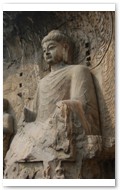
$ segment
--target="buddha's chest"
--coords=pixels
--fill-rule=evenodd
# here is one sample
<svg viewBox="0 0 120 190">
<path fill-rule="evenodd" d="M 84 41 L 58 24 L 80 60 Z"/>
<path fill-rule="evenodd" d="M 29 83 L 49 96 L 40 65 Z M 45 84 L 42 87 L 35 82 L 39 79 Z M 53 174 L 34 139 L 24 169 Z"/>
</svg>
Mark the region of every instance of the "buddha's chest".
<svg viewBox="0 0 120 190">
<path fill-rule="evenodd" d="M 70 99 L 70 90 L 71 78 L 70 78 L 68 70 L 64 70 L 60 72 L 51 73 L 43 79 L 40 81 L 39 98 L 39 109 L 38 114 L 39 112 L 39 118 L 41 119 L 45 119 L 49 117 L 49 115 L 53 113 L 56 107 L 56 103 L 59 101 L 67 99 Z"/>
<path fill-rule="evenodd" d="M 40 88 L 40 100 L 41 104 L 53 104 L 60 100 L 66 99 L 70 98 L 70 87 L 71 79 L 68 73 L 68 72 L 63 71 L 65 72 L 62 72 L 50 74 L 42 80 L 41 79 Z"/>
</svg>

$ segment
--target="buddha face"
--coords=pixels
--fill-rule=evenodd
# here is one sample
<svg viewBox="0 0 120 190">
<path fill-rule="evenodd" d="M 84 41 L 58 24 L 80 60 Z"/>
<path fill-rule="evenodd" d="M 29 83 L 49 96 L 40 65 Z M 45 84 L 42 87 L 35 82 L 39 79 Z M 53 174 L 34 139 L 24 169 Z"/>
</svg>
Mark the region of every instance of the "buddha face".
<svg viewBox="0 0 120 190">
<path fill-rule="evenodd" d="M 63 51 L 64 47 L 63 44 L 59 43 L 55 41 L 51 41 L 53 40 L 49 41 L 48 41 L 43 44 L 43 56 L 46 63 L 51 65 L 58 64 L 62 61 L 63 61 Z"/>
</svg>

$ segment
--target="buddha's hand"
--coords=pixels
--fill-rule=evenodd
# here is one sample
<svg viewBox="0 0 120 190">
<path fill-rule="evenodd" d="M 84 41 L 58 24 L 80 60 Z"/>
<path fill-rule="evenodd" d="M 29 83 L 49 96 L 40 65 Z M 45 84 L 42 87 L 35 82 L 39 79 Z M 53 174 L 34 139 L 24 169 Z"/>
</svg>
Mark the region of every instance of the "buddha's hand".
<svg viewBox="0 0 120 190">
<path fill-rule="evenodd" d="M 64 101 L 60 101 L 56 103 L 56 114 L 60 117 L 65 119 L 67 117 L 69 108 L 69 101 L 65 100 Z"/>
</svg>

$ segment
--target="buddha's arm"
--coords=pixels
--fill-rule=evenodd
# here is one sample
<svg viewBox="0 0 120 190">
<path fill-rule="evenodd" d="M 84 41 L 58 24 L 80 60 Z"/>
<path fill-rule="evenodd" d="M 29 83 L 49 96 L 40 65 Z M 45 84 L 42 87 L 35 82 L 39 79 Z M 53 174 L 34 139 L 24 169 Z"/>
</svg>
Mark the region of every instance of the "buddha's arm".
<svg viewBox="0 0 120 190">
<path fill-rule="evenodd" d="M 38 88 L 35 94 L 35 96 L 33 102 L 32 109 L 30 109 L 26 107 L 24 107 L 24 121 L 27 122 L 31 122 L 35 121 L 37 114 L 38 107 L 39 103 L 38 100 L 39 102 L 39 85 Z"/>
<path fill-rule="evenodd" d="M 99 133 L 99 129 L 98 131 L 99 125 L 99 119 L 97 102 L 96 97 L 95 90 L 92 77 L 90 72 L 88 68 L 83 66 L 78 65 L 77 67 L 76 65 L 72 72 L 71 89 L 70 95 L 70 99 L 68 100 L 64 100 L 60 102 L 57 103 L 58 108 L 62 109 L 61 108 L 62 105 L 65 104 L 79 117 L 83 125 L 86 129 L 87 134 L 91 134 L 91 131 L 95 131 L 92 133 L 96 134 Z"/>
<path fill-rule="evenodd" d="M 79 66 L 76 66 L 73 72 L 72 76 L 71 93 L 70 99 L 75 100 L 81 101 L 80 102 L 81 104 L 84 108 L 85 110 L 86 105 L 91 106 L 93 109 L 97 109 L 97 105 L 95 89 L 94 86 L 92 76 L 88 68 L 87 67 L 78 65 Z"/>
</svg>

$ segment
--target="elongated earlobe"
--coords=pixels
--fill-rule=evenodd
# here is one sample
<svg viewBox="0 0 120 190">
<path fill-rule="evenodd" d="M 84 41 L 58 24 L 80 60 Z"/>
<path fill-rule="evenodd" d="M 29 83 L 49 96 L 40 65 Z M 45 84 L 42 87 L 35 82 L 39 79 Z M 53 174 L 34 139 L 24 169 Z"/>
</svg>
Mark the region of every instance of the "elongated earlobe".
<svg viewBox="0 0 120 190">
<path fill-rule="evenodd" d="M 63 61 L 66 63 L 68 63 L 68 52 L 69 48 L 66 44 L 65 47 L 63 49 Z"/>
</svg>

